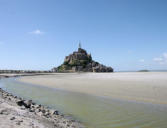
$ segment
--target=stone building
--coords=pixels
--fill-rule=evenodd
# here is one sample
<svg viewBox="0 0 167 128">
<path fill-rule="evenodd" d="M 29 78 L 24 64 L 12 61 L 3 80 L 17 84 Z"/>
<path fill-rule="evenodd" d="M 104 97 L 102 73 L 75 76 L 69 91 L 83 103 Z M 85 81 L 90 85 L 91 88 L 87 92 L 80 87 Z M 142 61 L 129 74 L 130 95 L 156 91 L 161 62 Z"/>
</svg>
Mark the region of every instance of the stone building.
<svg viewBox="0 0 167 128">
<path fill-rule="evenodd" d="M 74 51 L 73 53 L 68 56 L 65 57 L 63 64 L 57 67 L 52 69 L 53 72 L 113 72 L 113 68 L 112 67 L 108 67 L 101 64 L 93 60 L 92 61 L 92 57 L 90 53 L 89 55 L 86 50 L 81 48 L 81 44 L 79 44 L 79 46 L 78 51 Z"/>
</svg>

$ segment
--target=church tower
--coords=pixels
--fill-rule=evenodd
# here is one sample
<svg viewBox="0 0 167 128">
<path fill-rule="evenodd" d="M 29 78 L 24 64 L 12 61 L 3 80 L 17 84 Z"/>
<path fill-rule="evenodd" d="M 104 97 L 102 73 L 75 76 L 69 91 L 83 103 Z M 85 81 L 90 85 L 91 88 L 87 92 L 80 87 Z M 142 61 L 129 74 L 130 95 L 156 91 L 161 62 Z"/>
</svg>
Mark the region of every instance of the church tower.
<svg viewBox="0 0 167 128">
<path fill-rule="evenodd" d="M 81 42 L 79 40 L 79 48 L 81 48 Z"/>
</svg>

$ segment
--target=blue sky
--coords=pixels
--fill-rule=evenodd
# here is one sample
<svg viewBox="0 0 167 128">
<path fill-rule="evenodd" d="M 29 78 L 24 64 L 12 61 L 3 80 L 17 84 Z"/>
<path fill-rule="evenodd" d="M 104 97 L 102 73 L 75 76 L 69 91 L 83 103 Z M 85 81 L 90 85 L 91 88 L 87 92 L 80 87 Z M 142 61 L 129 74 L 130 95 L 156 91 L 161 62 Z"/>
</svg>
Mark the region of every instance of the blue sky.
<svg viewBox="0 0 167 128">
<path fill-rule="evenodd" d="M 63 62 L 65 56 L 77 49 L 79 40 L 81 41 L 82 47 L 92 54 L 93 59 L 108 66 L 112 66 L 116 70 L 129 70 L 152 69 L 167 69 L 167 0 L 0 0 L 0 69 L 18 69 L 47 70 L 59 65 Z"/>
</svg>

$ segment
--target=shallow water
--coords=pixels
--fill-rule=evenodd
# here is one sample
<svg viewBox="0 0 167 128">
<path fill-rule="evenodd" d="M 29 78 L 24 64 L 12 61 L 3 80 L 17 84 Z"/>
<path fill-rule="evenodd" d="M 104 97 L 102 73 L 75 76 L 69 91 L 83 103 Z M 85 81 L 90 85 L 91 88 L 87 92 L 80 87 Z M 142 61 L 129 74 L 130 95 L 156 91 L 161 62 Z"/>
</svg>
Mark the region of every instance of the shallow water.
<svg viewBox="0 0 167 128">
<path fill-rule="evenodd" d="M 78 93 L 43 87 L 19 82 L 13 78 L 8 79 L 0 79 L 0 87 L 14 94 L 28 99 L 32 99 L 37 102 L 44 105 L 60 110 L 64 114 L 68 116 L 70 115 L 75 119 L 84 123 L 87 128 L 167 128 L 167 105 L 162 105 L 146 103 L 135 102 L 127 101 L 123 101 L 116 99 L 108 99 L 103 97 L 99 97 Z"/>
</svg>

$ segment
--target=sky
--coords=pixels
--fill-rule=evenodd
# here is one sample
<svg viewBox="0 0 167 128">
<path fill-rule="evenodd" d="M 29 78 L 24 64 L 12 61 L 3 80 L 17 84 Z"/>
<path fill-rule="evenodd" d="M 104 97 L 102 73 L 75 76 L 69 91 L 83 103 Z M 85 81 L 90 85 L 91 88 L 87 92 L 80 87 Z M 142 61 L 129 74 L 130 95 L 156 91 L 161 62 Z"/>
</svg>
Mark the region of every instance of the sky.
<svg viewBox="0 0 167 128">
<path fill-rule="evenodd" d="M 116 71 L 139 70 L 143 69 L 154 70 L 167 70 L 167 0 L 0 0 L 0 69 L 44 70 L 48 70 L 63 63 L 65 57 L 74 51 L 76 51 L 80 40 L 83 48 L 86 49 L 88 53 L 91 53 L 93 59 L 105 65 L 113 67 Z"/>
</svg>

